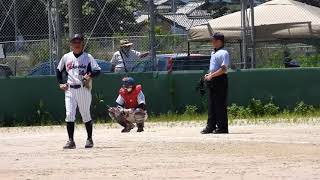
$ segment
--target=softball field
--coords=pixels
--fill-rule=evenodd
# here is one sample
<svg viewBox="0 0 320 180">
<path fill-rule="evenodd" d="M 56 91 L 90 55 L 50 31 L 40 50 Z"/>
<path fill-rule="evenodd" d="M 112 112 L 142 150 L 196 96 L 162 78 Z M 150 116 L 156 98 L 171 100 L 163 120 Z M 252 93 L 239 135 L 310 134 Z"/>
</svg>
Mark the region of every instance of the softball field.
<svg viewBox="0 0 320 180">
<path fill-rule="evenodd" d="M 279 180 L 288 179 L 320 179 L 320 124 L 284 124 L 231 126 L 229 135 L 201 135 L 199 132 L 204 124 L 196 122 L 186 122 L 182 123 L 148 123 L 144 133 L 136 133 L 135 129 L 127 134 L 120 134 L 120 127 L 113 125 L 95 125 L 94 136 L 95 147 L 91 149 L 84 149 L 86 134 L 84 127 L 80 125 L 76 127 L 75 134 L 77 149 L 64 151 L 61 147 L 65 144 L 67 135 L 65 128 L 61 126 L 44 127 L 0 128 L 0 180 L 16 179 L 30 180 L 39 179 L 140 179 L 246 179 L 258 180 L 265 179 Z"/>
</svg>

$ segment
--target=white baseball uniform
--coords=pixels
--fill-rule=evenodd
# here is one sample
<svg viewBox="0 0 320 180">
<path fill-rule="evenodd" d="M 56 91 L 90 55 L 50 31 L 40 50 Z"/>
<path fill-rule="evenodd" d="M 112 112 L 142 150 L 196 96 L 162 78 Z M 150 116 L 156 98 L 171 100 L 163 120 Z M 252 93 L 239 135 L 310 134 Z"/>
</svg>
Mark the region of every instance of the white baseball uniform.
<svg viewBox="0 0 320 180">
<path fill-rule="evenodd" d="M 83 76 L 87 73 L 89 69 L 92 70 L 102 70 L 94 59 L 90 54 L 84 52 L 78 57 L 75 56 L 73 52 L 69 52 L 63 56 L 58 65 L 57 69 L 61 72 L 64 70 L 66 71 L 68 75 L 67 79 L 67 83 L 69 87 L 65 92 L 66 122 L 75 122 L 76 111 L 77 105 L 78 107 L 84 123 L 91 121 L 90 109 L 92 98 L 91 91 L 83 86 Z"/>
</svg>

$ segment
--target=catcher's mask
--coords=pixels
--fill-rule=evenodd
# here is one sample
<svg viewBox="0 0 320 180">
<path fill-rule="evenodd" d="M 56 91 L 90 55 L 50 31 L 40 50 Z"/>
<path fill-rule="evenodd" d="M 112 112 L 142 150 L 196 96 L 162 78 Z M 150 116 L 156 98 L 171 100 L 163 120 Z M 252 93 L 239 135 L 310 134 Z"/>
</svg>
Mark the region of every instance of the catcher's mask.
<svg viewBox="0 0 320 180">
<path fill-rule="evenodd" d="M 135 80 L 131 77 L 124 77 L 122 80 L 122 87 L 126 89 L 127 89 L 128 92 L 131 92 L 135 85 Z"/>
</svg>

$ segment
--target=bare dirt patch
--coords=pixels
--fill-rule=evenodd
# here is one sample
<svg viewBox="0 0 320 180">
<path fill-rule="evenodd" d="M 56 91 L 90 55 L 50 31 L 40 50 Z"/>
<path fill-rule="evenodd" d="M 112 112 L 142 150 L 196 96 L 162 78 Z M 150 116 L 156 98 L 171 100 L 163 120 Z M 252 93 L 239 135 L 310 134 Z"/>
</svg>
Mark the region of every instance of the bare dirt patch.
<svg viewBox="0 0 320 180">
<path fill-rule="evenodd" d="M 133 131 L 127 134 L 120 134 L 120 128 L 110 127 L 110 125 L 96 125 L 94 131 L 95 148 L 91 149 L 84 149 L 86 134 L 83 126 L 77 126 L 75 134 L 77 149 L 73 150 L 61 150 L 66 140 L 66 131 L 64 127 L 55 126 L 51 127 L 9 128 L 0 128 L 0 179 L 140 179 L 254 179 L 320 179 L 320 124 L 308 125 L 298 124 L 300 125 L 281 124 L 269 125 L 231 126 L 229 135 L 203 135 L 199 133 L 202 125 L 198 123 L 158 123 L 156 124 L 149 124 L 144 133 L 137 133 Z"/>
</svg>

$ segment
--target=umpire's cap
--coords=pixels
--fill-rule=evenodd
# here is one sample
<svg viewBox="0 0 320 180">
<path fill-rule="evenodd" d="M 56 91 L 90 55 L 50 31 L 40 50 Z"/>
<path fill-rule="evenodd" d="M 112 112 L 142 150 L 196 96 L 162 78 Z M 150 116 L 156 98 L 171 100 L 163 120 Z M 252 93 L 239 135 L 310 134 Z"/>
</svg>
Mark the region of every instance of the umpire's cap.
<svg viewBox="0 0 320 180">
<path fill-rule="evenodd" d="M 224 35 L 225 34 L 218 32 L 217 32 L 213 34 L 212 38 L 215 40 L 220 40 L 224 42 L 224 38 L 225 40 Z"/>
<path fill-rule="evenodd" d="M 122 83 L 123 87 L 127 88 L 131 86 L 135 86 L 135 82 L 134 78 L 130 77 L 125 77 L 122 79 Z"/>
<path fill-rule="evenodd" d="M 76 40 L 84 41 L 84 36 L 81 34 L 73 34 L 75 35 L 71 38 L 70 42 L 74 42 L 72 41 Z"/>
</svg>

